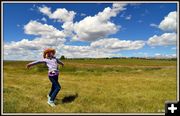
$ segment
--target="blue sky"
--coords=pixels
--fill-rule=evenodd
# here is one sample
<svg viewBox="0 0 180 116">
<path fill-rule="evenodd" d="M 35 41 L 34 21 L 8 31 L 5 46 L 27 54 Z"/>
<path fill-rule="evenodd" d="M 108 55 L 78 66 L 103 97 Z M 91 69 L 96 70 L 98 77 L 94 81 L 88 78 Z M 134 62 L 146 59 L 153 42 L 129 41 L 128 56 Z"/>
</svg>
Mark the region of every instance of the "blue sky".
<svg viewBox="0 0 180 116">
<path fill-rule="evenodd" d="M 132 3 L 128 3 L 123 5 L 117 5 L 117 7 L 111 3 L 40 3 L 3 3 L 3 15 L 4 51 L 5 49 L 4 58 L 7 59 L 38 59 L 42 53 L 43 49 L 48 47 L 52 47 L 56 49 L 58 53 L 57 55 L 64 55 L 68 57 L 111 57 L 120 56 L 149 57 L 159 56 L 164 57 L 176 57 L 176 21 L 177 3 L 140 3 L 136 4 Z M 69 23 L 73 26 L 65 28 L 62 26 Z M 58 33 L 58 36 L 53 36 L 47 32 Z M 103 21 L 98 17 L 101 17 L 100 12 L 105 19 Z M 49 44 L 45 43 L 41 41 L 53 41 Z M 116 15 L 109 16 L 109 14 L 114 14 Z M 46 13 L 47 9 L 50 13 Z M 28 53 L 25 57 L 24 53 Z M 106 8 L 107 12 L 104 12 Z M 37 46 L 41 46 L 38 49 Z"/>
</svg>

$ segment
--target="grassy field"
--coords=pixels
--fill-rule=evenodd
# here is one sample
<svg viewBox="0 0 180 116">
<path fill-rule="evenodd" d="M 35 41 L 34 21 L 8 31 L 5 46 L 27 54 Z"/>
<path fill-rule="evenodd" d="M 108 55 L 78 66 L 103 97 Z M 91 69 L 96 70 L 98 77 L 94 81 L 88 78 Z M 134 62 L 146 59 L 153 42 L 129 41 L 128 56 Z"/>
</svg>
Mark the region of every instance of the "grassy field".
<svg viewBox="0 0 180 116">
<path fill-rule="evenodd" d="M 57 106 L 53 108 L 47 105 L 47 94 L 50 90 L 51 84 L 47 76 L 47 68 L 43 65 L 38 65 L 28 70 L 25 67 L 25 65 L 30 62 L 24 61 L 4 61 L 4 65 L 3 72 L 4 75 L 3 80 L 3 112 L 6 113 L 35 113 L 42 113 L 46 112 L 51 113 L 57 112 L 59 113 L 72 112 L 81 113 L 94 112 L 98 113 L 102 112 L 131 113 L 138 112 L 155 113 L 164 111 L 164 105 L 165 101 L 170 100 L 176 100 L 176 90 L 177 86 L 176 81 L 176 61 L 162 60 L 154 60 L 132 59 L 88 59 L 84 60 L 64 60 L 65 66 L 64 68 L 60 67 L 61 72 L 60 74 L 59 81 L 62 87 L 60 93 L 58 94 L 56 102 Z"/>
</svg>

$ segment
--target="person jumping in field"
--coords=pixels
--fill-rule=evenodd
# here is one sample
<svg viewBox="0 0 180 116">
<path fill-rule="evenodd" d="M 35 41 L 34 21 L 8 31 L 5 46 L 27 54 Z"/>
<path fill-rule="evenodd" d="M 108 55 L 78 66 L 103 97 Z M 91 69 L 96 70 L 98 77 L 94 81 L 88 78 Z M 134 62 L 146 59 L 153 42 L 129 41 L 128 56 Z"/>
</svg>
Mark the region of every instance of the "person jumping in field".
<svg viewBox="0 0 180 116">
<path fill-rule="evenodd" d="M 55 105 L 54 101 L 57 95 L 61 88 L 60 83 L 59 85 L 58 79 L 59 73 L 58 64 L 61 64 L 63 68 L 64 65 L 65 64 L 54 56 L 55 54 L 55 49 L 50 48 L 46 48 L 48 49 L 45 49 L 43 55 L 44 59 L 35 61 L 28 64 L 27 65 L 26 67 L 29 69 L 32 66 L 40 63 L 44 63 L 46 64 L 48 68 L 48 72 L 49 80 L 51 81 L 52 85 L 51 89 L 48 95 L 47 94 L 48 99 L 47 103 L 51 106 L 54 107 Z"/>
</svg>

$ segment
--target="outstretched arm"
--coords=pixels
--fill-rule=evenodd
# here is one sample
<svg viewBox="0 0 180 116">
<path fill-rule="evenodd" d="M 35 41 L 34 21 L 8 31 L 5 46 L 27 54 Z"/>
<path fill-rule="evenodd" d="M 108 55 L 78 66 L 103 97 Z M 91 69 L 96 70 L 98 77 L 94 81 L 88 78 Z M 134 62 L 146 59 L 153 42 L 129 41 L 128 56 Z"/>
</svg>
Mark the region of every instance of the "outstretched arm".
<svg viewBox="0 0 180 116">
<path fill-rule="evenodd" d="M 30 63 L 26 65 L 26 68 L 30 68 L 32 66 L 37 65 L 35 64 L 45 63 L 45 61 L 41 60 L 37 60 L 39 61 L 35 61 Z"/>
<path fill-rule="evenodd" d="M 64 63 L 58 59 L 57 58 L 57 63 L 62 65 L 63 68 L 64 64 Z"/>
</svg>

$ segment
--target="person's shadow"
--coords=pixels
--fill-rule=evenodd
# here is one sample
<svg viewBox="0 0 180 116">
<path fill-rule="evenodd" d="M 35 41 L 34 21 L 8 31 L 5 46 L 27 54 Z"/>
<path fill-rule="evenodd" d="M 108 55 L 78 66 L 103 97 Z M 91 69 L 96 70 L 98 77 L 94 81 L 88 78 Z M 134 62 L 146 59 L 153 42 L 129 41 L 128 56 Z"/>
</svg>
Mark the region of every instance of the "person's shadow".
<svg viewBox="0 0 180 116">
<path fill-rule="evenodd" d="M 77 94 L 65 96 L 62 100 L 61 103 L 64 103 L 62 104 L 66 103 L 70 103 L 74 101 L 78 96 L 78 93 L 75 93 Z"/>
</svg>

